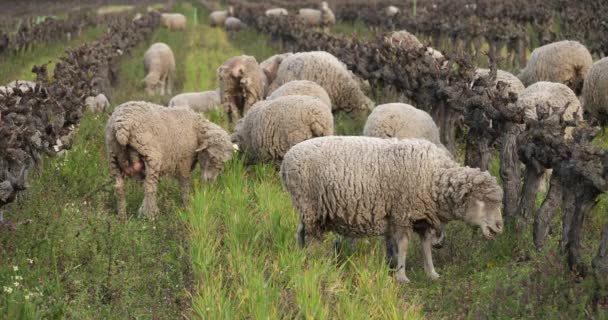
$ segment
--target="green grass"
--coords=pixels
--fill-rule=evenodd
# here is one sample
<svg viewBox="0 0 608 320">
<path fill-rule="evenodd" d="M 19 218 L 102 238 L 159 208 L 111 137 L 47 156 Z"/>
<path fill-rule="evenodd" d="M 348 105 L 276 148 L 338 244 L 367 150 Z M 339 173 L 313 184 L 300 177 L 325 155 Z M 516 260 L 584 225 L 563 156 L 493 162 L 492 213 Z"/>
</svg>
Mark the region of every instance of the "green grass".
<svg viewBox="0 0 608 320">
<path fill-rule="evenodd" d="M 323 242 L 299 249 L 296 245 L 297 214 L 281 184 L 277 168 L 267 163 L 246 167 L 239 155 L 230 161 L 216 183 L 204 184 L 198 169 L 194 172 L 192 198 L 188 207 L 181 207 L 178 184 L 170 179 L 162 180 L 159 191 L 160 216 L 156 221 L 137 219 L 134 215 L 143 197 L 142 186 L 132 181 L 127 186 L 129 219 L 122 221 L 116 217 L 114 192 L 109 180 L 105 156 L 103 131 L 108 115 L 87 115 L 82 122 L 74 145 L 66 157 L 44 160 L 41 170 L 30 175 L 30 188 L 4 215 L 15 225 L 0 230 L 0 319 L 65 318 L 88 319 L 110 318 L 175 319 L 185 317 L 212 319 L 273 319 L 278 318 L 321 319 L 514 318 L 590 318 L 591 278 L 580 282 L 568 274 L 557 248 L 561 230 L 558 220 L 545 249 L 538 253 L 531 245 L 531 233 L 508 230 L 494 241 L 485 241 L 478 231 L 458 222 L 447 225 L 445 247 L 434 252 L 436 268 L 442 277 L 437 281 L 428 280 L 424 274 L 418 240 L 411 247 L 406 271 L 412 283 L 402 287 L 394 281 L 384 261 L 384 247 L 381 239 L 372 238 L 358 242 L 354 251 L 346 247 L 340 255 L 333 251 L 334 234 L 328 234 Z M 177 71 L 175 93 L 217 89 L 216 69 L 228 58 L 242 54 L 254 55 L 259 61 L 279 51 L 265 37 L 251 30 L 242 31 L 231 41 L 222 30 L 207 27 L 206 14 L 198 5 L 180 4 L 174 10 L 188 16 L 188 29 L 182 33 L 161 29 L 123 58 L 118 82 L 110 97 L 113 107 L 128 100 L 146 100 L 165 104 L 171 96 L 149 97 L 144 94 L 142 56 L 150 44 L 161 41 L 170 45 L 176 57 Z M 587 260 L 595 254 L 600 229 L 606 220 L 608 201 L 604 197 L 587 221 L 584 254 Z M 364 122 L 341 114 L 336 117 L 336 131 L 340 134 L 360 134 Z M 207 116 L 228 129 L 225 115 L 219 109 Z M 377 101 L 387 102 L 395 96 L 378 91 L 373 93 Z M 497 174 L 498 162 L 492 161 L 491 172 Z M 605 311 L 595 318 L 608 317 Z"/>
</svg>

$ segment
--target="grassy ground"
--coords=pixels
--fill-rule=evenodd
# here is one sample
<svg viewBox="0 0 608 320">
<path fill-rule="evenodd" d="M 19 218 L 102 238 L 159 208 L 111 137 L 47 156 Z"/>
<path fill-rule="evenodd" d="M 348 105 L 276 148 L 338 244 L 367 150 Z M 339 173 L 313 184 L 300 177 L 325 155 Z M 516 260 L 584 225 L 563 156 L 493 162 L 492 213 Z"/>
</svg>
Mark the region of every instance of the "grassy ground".
<svg viewBox="0 0 608 320">
<path fill-rule="evenodd" d="M 413 282 L 406 286 L 396 285 L 385 266 L 383 245 L 379 238 L 360 241 L 354 251 L 347 248 L 339 255 L 332 250 L 334 235 L 328 235 L 324 242 L 301 250 L 294 245 L 297 215 L 281 185 L 277 168 L 269 165 L 245 166 L 238 155 L 229 163 L 216 183 L 209 185 L 202 183 L 198 169 L 193 176 L 194 188 L 190 206 L 181 207 L 178 185 L 170 179 L 162 181 L 159 192 L 160 216 L 155 222 L 133 218 L 121 222 L 115 215 L 114 196 L 104 159 L 103 130 L 107 115 L 86 115 L 74 146 L 65 158 L 44 160 L 41 172 L 32 175 L 30 189 L 5 215 L 14 222 L 13 229 L 0 229 L 0 319 L 27 318 L 155 318 L 175 319 L 183 316 L 208 319 L 341 318 L 355 319 L 444 318 L 587 318 L 592 316 L 588 304 L 591 281 L 579 281 L 565 272 L 564 263 L 557 253 L 558 223 L 545 251 L 537 252 L 530 245 L 530 232 L 516 233 L 509 230 L 495 241 L 484 241 L 479 233 L 460 223 L 449 224 L 446 245 L 434 253 L 437 270 L 443 278 L 434 282 L 425 278 L 417 242 L 412 245 L 408 261 L 408 276 Z M 187 4 L 181 4 L 175 9 L 188 17 L 190 27 L 184 32 L 156 31 L 151 39 L 134 50 L 121 64 L 119 81 L 111 95 L 112 106 L 128 100 L 150 100 L 166 104 L 170 96 L 149 98 L 143 94 L 141 57 L 151 43 L 160 41 L 168 43 L 175 53 L 177 64 L 176 93 L 217 88 L 216 70 L 227 58 L 241 54 L 254 55 L 259 61 L 281 50 L 267 43 L 267 38 L 248 29 L 230 40 L 222 30 L 209 28 L 205 21 L 207 13 Z M 589 231 L 584 250 L 588 258 L 595 253 L 599 230 L 606 219 L 606 205 L 602 202 L 587 223 Z M 362 123 L 339 114 L 336 121 L 338 133 L 359 134 Z M 141 185 L 128 183 L 128 211 L 134 214 L 143 197 Z M 227 128 L 226 119 L 221 112 L 212 112 L 209 117 Z M 383 101 L 388 97 L 375 96 L 376 100 Z"/>
</svg>

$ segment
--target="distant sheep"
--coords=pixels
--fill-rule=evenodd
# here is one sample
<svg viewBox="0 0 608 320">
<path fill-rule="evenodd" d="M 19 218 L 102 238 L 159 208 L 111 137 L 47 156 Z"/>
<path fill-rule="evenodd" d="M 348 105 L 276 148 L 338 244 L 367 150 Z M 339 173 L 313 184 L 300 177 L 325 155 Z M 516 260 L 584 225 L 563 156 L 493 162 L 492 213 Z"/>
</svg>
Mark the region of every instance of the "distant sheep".
<svg viewBox="0 0 608 320">
<path fill-rule="evenodd" d="M 389 37 L 384 40 L 394 46 L 399 46 L 405 49 L 409 50 L 420 49 L 424 47 L 424 46 L 415 35 L 412 34 L 405 30 L 392 32 Z M 445 59 L 444 55 L 439 51 L 431 47 L 426 47 L 426 54 L 436 60 L 443 61 L 442 67 L 447 65 L 447 61 L 444 61 Z"/>
<path fill-rule="evenodd" d="M 101 113 L 108 109 L 110 106 L 110 104 L 107 98 L 104 94 L 99 94 L 96 96 L 90 96 L 85 99 L 85 106 L 88 111 L 94 113 Z"/>
<path fill-rule="evenodd" d="M 299 21 L 308 26 L 315 27 L 322 27 L 324 31 L 328 31 L 336 22 L 334 13 L 328 6 L 327 2 L 323 1 L 320 6 L 320 10 L 307 8 L 300 9 L 296 17 Z"/>
<path fill-rule="evenodd" d="M 225 162 L 231 158 L 234 149 L 228 135 L 224 130 L 191 110 L 184 108 L 169 108 L 142 101 L 131 101 L 118 106 L 108 121 L 106 127 L 106 145 L 110 171 L 116 180 L 116 190 L 118 201 L 118 211 L 120 215 L 126 215 L 126 202 L 124 180 L 125 176 L 135 176 L 144 180 L 144 200 L 139 210 L 139 214 L 152 218 L 158 213 L 156 195 L 159 179 L 163 176 L 178 177 L 182 190 L 182 198 L 186 203 L 190 186 L 190 176 L 195 164 L 199 164 L 207 182 L 214 181 L 223 168 Z"/>
<path fill-rule="evenodd" d="M 606 57 L 593 64 L 586 76 L 582 92 L 584 107 L 585 111 L 589 113 L 590 116 L 599 120 L 602 125 L 608 121 L 608 58 Z"/>
<path fill-rule="evenodd" d="M 209 18 L 209 23 L 211 27 L 224 27 L 225 22 L 227 18 L 234 15 L 232 6 L 231 6 L 227 9 L 229 10 L 219 11 L 214 11 L 210 13 Z"/>
<path fill-rule="evenodd" d="M 161 15 L 161 25 L 167 28 L 172 31 L 177 30 L 185 30 L 186 28 L 186 18 L 183 14 L 175 13 L 164 13 L 162 14 Z"/>
<path fill-rule="evenodd" d="M 232 138 L 232 142 L 236 143 L 241 151 L 245 152 L 248 164 L 273 161 L 278 163 L 290 148 L 303 141 L 316 137 L 334 135 L 333 117 L 330 108 L 318 98 L 298 95 L 290 95 L 258 102 L 237 126 Z"/>
<path fill-rule="evenodd" d="M 366 113 L 374 107 L 374 103 L 367 97 L 361 89 L 361 85 L 354 79 L 352 74 L 341 61 L 329 53 L 324 51 L 314 51 L 312 52 L 305 52 L 295 53 L 283 59 L 278 68 L 276 78 L 270 86 L 269 92 L 272 92 L 286 83 L 295 80 L 307 80 L 315 82 L 325 89 L 331 99 L 333 111 L 343 111 L 351 113 Z"/>
<path fill-rule="evenodd" d="M 146 91 L 148 95 L 153 95 L 158 94 L 163 95 L 172 93 L 173 79 L 175 72 L 175 59 L 172 50 L 167 44 L 158 42 L 160 43 L 154 43 L 146 52 L 144 56 L 144 70 L 146 74 L 144 81 L 146 85 Z"/>
<path fill-rule="evenodd" d="M 405 272 L 405 261 L 408 243 L 417 224 L 426 224 L 428 229 L 440 231 L 442 224 L 452 220 L 463 220 L 469 224 L 479 226 L 484 236 L 490 238 L 504 230 L 501 212 L 502 191 L 494 178 L 487 172 L 459 165 L 447 152 L 427 140 L 413 139 L 398 140 L 367 137 L 340 137 L 335 136 L 311 139 L 295 145 L 285 155 L 280 170 L 282 182 L 289 194 L 300 218 L 297 234 L 298 243 L 303 247 L 307 237 L 319 240 L 326 231 L 333 231 L 348 237 L 386 236 L 387 244 L 395 243 L 397 260 L 396 280 L 401 283 L 409 282 Z M 433 279 L 440 277 L 434 269 L 431 256 L 432 234 L 425 232 L 422 241 L 425 272 Z"/>
<path fill-rule="evenodd" d="M 534 83 L 541 81 L 545 81 L 561 83 L 566 85 L 578 95 L 581 93 L 585 77 L 593 62 L 592 57 L 587 48 L 577 41 L 565 40 L 548 44 L 537 48 L 533 50 L 527 65 L 518 76 L 525 85 L 529 86 Z"/>
<path fill-rule="evenodd" d="M 388 18 L 392 18 L 396 16 L 401 13 L 401 11 L 398 7 L 390 5 L 384 9 L 384 13 Z"/>
<path fill-rule="evenodd" d="M 255 58 L 251 56 L 242 55 L 228 59 L 223 65 L 219 67 L 217 72 L 218 76 L 221 102 L 228 116 L 230 121 L 235 123 L 247 113 L 252 105 L 266 97 L 268 85 L 266 76 L 263 70 L 258 64 Z"/>
<path fill-rule="evenodd" d="M 319 99 L 326 104 L 331 113 L 331 101 L 326 91 L 321 86 L 314 82 L 306 80 L 296 80 L 288 82 L 280 87 L 274 91 L 265 99 L 270 100 L 285 96 L 294 95 L 302 95 L 315 97 Z"/>
<path fill-rule="evenodd" d="M 286 16 L 288 15 L 288 11 L 286 9 L 282 8 L 274 8 L 266 10 L 265 14 L 267 17 L 278 16 Z"/>
<path fill-rule="evenodd" d="M 235 17 L 229 17 L 225 20 L 225 24 L 224 27 L 226 32 L 228 32 L 229 36 L 229 37 L 234 38 L 235 34 L 245 27 L 245 24 L 239 19 Z"/>
<path fill-rule="evenodd" d="M 217 109 L 221 105 L 220 98 L 219 89 L 215 90 L 201 92 L 184 93 L 174 96 L 169 102 L 168 107 L 187 107 L 194 111 L 198 113 L 203 113 L 211 111 Z"/>
</svg>

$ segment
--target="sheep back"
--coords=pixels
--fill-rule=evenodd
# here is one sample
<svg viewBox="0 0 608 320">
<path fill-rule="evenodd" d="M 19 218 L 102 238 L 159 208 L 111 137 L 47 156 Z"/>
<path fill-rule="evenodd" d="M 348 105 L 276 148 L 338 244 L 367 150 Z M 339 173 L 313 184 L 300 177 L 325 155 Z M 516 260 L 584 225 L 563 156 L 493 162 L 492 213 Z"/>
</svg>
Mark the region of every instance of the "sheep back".
<svg viewBox="0 0 608 320">
<path fill-rule="evenodd" d="M 363 133 L 366 136 L 384 138 L 396 138 L 400 139 L 409 138 L 418 138 L 427 140 L 437 145 L 441 145 L 439 131 L 431 116 L 427 113 L 408 104 L 400 103 L 390 103 L 377 106 L 369 116 L 366 122 Z"/>
<path fill-rule="evenodd" d="M 524 117 L 526 121 L 536 121 L 542 116 L 543 118 L 557 113 L 563 121 L 569 121 L 582 120 L 582 110 L 580 102 L 572 90 L 568 87 L 560 83 L 548 82 L 541 81 L 533 84 L 522 91 L 519 95 L 516 105 L 517 109 L 524 112 Z"/>
<path fill-rule="evenodd" d="M 608 118 L 608 58 L 605 57 L 592 65 L 584 81 L 583 92 L 584 109 L 593 117 L 597 118 L 601 123 L 605 123 Z"/>
<path fill-rule="evenodd" d="M 168 106 L 171 107 L 176 107 L 180 106 L 187 107 L 196 112 L 201 113 L 212 111 L 221 105 L 220 99 L 219 90 L 212 90 L 208 91 L 189 93 L 184 93 L 177 95 L 170 100 Z"/>
<path fill-rule="evenodd" d="M 288 82 L 275 90 L 267 98 L 267 100 L 271 100 L 280 97 L 292 95 L 301 95 L 315 97 L 319 99 L 325 103 L 331 112 L 331 101 L 325 89 L 314 82 L 306 80 L 297 80 Z"/>
</svg>

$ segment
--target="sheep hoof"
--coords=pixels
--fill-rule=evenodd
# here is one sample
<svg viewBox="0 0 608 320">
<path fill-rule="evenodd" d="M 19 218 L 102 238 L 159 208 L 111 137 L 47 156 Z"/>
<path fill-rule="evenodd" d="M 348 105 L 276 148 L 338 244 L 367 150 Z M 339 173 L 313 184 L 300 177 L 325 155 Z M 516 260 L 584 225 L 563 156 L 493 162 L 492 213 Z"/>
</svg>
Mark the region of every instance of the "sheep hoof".
<svg viewBox="0 0 608 320">
<path fill-rule="evenodd" d="M 406 284 L 411 282 L 410 281 L 405 274 L 401 274 L 397 273 L 396 275 L 396 279 L 398 283 L 402 284 Z"/>
<path fill-rule="evenodd" d="M 437 272 L 433 271 L 432 272 L 428 274 L 428 277 L 433 280 L 436 280 L 440 278 L 440 276 Z"/>
</svg>

